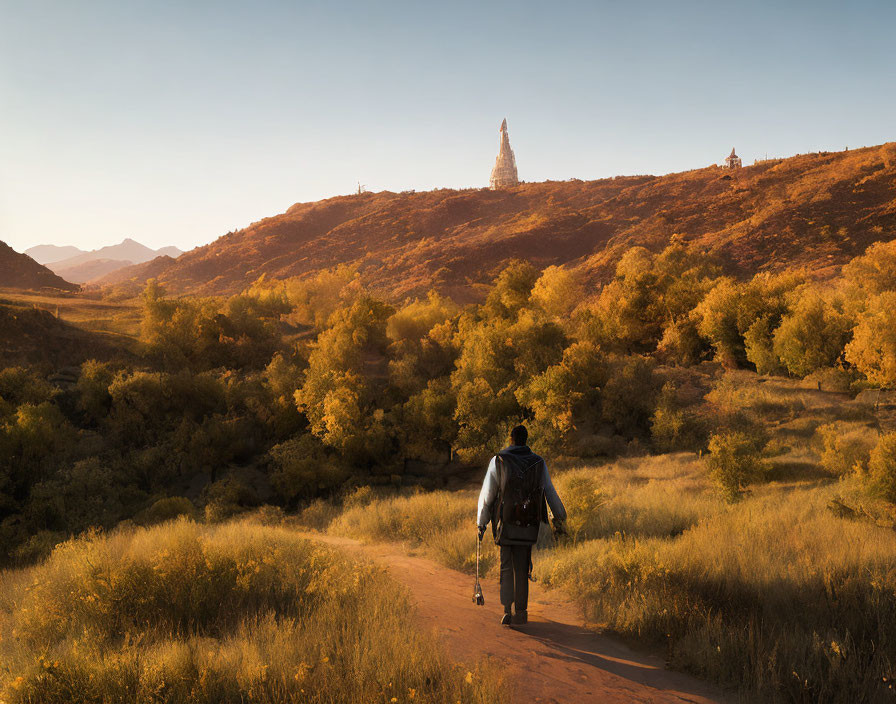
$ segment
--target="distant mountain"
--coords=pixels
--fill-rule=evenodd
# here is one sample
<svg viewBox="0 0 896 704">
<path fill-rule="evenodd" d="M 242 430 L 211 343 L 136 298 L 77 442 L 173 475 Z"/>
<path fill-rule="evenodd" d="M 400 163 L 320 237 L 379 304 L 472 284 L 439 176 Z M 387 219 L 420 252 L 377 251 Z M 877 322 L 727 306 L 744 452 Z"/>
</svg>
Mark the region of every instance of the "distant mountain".
<svg viewBox="0 0 896 704">
<path fill-rule="evenodd" d="M 62 260 L 72 258 L 85 252 L 77 247 L 72 246 L 38 245 L 25 250 L 24 253 L 39 263 L 44 265 Z"/>
<path fill-rule="evenodd" d="M 179 248 L 168 246 L 155 251 L 128 237 L 119 244 L 104 247 L 87 252 L 78 250 L 79 253 L 68 258 L 50 262 L 47 266 L 54 272 L 70 281 L 85 283 L 93 279 L 101 277 L 120 268 L 149 261 L 161 255 L 176 257 L 183 253 Z"/>
<path fill-rule="evenodd" d="M 896 238 L 896 143 L 835 153 L 818 153 L 768 160 L 735 170 L 715 166 L 662 176 L 631 176 L 599 180 L 528 183 L 506 189 L 437 190 L 413 193 L 367 193 L 293 205 L 284 214 L 269 217 L 170 261 L 156 260 L 149 271 L 141 264 L 120 271 L 123 278 L 139 285 L 152 276 L 174 293 L 221 294 L 237 292 L 265 273 L 269 277 L 301 276 L 344 263 L 356 266 L 375 289 L 398 298 L 422 294 L 432 287 L 461 301 L 478 299 L 482 287 L 507 260 L 525 258 L 540 266 L 565 264 L 580 270 L 593 285 L 610 280 L 620 256 L 633 245 L 659 250 L 675 237 L 721 255 L 734 275 L 749 276 L 758 271 L 801 265 L 819 276 L 829 275 L 873 242 Z"/>
<path fill-rule="evenodd" d="M 77 283 L 83 284 L 102 277 L 117 270 L 133 265 L 135 263 L 131 261 L 112 259 L 92 259 L 76 265 L 64 268 L 55 268 L 56 273 L 67 280 Z"/>
<path fill-rule="evenodd" d="M 50 263 L 51 268 L 55 271 L 59 271 L 82 265 L 89 262 L 99 260 L 110 260 L 125 261 L 138 264 L 155 257 L 155 251 L 129 238 L 116 245 L 112 245 L 79 254 L 70 258 Z"/>
<path fill-rule="evenodd" d="M 15 251 L 5 243 L 0 242 L 0 287 L 31 289 L 51 288 L 69 291 L 77 291 L 80 287 L 65 280 L 27 255 Z"/>
</svg>

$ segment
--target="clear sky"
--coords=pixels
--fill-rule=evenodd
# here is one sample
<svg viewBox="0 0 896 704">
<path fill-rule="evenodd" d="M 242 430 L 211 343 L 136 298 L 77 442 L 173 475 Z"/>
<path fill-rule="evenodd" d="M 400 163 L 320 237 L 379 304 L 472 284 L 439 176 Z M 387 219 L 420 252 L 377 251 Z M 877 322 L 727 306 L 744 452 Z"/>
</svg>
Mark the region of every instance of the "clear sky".
<svg viewBox="0 0 896 704">
<path fill-rule="evenodd" d="M 300 202 L 349 193 L 361 182 L 370 190 L 484 186 L 495 159 L 500 121 L 506 116 L 521 179 L 528 181 L 681 171 L 721 161 L 734 145 L 746 165 L 759 158 L 896 141 L 896 1 L 675 0 L 413 1 L 242 2 L 186 0 L 0 0 L 0 238 L 19 250 L 44 242 L 94 248 L 132 237 L 148 245 L 193 247 Z"/>
</svg>

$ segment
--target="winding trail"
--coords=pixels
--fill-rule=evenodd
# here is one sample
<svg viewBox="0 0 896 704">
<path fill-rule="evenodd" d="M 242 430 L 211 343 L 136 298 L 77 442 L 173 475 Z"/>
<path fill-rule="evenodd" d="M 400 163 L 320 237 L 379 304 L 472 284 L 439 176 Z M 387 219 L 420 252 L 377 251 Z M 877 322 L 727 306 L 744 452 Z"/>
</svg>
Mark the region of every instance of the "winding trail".
<svg viewBox="0 0 896 704">
<path fill-rule="evenodd" d="M 426 558 L 408 554 L 399 544 L 366 544 L 347 538 L 315 533 L 301 533 L 304 537 L 354 551 L 387 565 L 393 576 L 407 587 L 416 604 L 418 617 L 423 628 L 436 632 L 454 661 L 472 664 L 484 658 L 497 662 L 505 672 L 511 688 L 512 702 L 536 702 L 540 704 L 567 704 L 581 702 L 594 702 L 602 704 L 655 703 L 692 703 L 705 704 L 730 701 L 723 693 L 709 685 L 683 674 L 667 670 L 661 658 L 634 652 L 614 639 L 587 629 L 576 605 L 558 590 L 545 590 L 536 583 L 530 585 L 529 624 L 522 626 L 502 627 L 499 622 L 502 611 L 498 598 L 498 585 L 495 579 L 482 580 L 486 606 L 476 606 L 472 600 L 473 577 L 442 566 Z"/>
</svg>

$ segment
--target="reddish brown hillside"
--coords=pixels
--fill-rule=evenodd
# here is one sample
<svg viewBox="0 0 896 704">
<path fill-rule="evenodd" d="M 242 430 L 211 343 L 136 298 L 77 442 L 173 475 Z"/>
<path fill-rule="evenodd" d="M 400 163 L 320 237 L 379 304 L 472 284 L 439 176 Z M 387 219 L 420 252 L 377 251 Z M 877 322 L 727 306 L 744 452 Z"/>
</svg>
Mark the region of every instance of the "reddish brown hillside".
<svg viewBox="0 0 896 704">
<path fill-rule="evenodd" d="M 635 244 L 659 249 L 675 234 L 722 254 L 741 273 L 801 264 L 825 273 L 860 252 L 871 242 L 896 237 L 896 143 L 881 146 L 840 153 L 804 155 L 782 160 L 772 160 L 731 172 L 716 166 L 662 177 L 624 177 L 588 182 L 574 181 L 523 184 L 510 190 L 446 190 L 401 194 L 387 192 L 339 197 L 291 206 L 284 214 L 268 218 L 164 264 L 155 259 L 152 273 L 174 292 L 226 293 L 238 290 L 263 274 L 275 277 L 300 275 L 343 263 L 356 263 L 373 286 L 395 296 L 419 294 L 434 286 L 462 300 L 476 297 L 476 284 L 486 281 L 500 264 L 514 257 L 524 257 L 539 265 L 569 263 L 583 269 L 592 281 L 606 280 L 622 251 Z M 143 266 L 115 272 L 117 280 L 145 280 L 149 274 Z"/>
<path fill-rule="evenodd" d="M 31 289 L 53 288 L 68 291 L 77 291 L 79 287 L 56 275 L 46 267 L 38 263 L 28 256 L 17 252 L 4 243 L 0 241 L 0 287 Z"/>
</svg>

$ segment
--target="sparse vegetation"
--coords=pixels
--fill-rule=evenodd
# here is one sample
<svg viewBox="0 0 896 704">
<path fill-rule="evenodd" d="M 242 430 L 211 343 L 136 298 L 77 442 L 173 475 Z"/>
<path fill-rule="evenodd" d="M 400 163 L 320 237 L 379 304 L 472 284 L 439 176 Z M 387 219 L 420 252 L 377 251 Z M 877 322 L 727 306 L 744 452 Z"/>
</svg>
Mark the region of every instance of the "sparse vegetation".
<svg viewBox="0 0 896 704">
<path fill-rule="evenodd" d="M 570 510 L 569 539 L 556 546 L 545 531 L 538 567 L 552 584 L 579 595 L 591 615 L 622 634 L 668 647 L 673 662 L 704 676 L 782 701 L 874 700 L 891 671 L 891 532 L 896 494 L 892 409 L 875 389 L 893 382 L 891 245 L 875 245 L 824 286 L 793 270 L 738 280 L 725 274 L 724 262 L 677 240 L 659 252 L 633 246 L 619 261 L 612 281 L 597 291 L 573 270 L 514 261 L 497 273 L 481 304 L 462 306 L 442 295 L 387 302 L 366 288 L 364 275 L 347 266 L 300 280 L 259 279 L 235 297 L 173 297 L 154 281 L 131 303 L 117 302 L 131 341 L 107 356 L 74 349 L 79 366 L 66 370 L 42 357 L 0 371 L 0 560 L 39 573 L 41 580 L 96 579 L 133 587 L 133 624 L 100 598 L 95 624 L 72 620 L 72 632 L 40 633 L 17 656 L 21 701 L 63 700 L 55 685 L 138 697 L 156 684 L 145 663 L 192 683 L 203 672 L 221 700 L 263 690 L 276 697 L 248 673 L 223 666 L 237 649 L 265 659 L 264 644 L 301 633 L 303 615 L 271 603 L 258 612 L 234 606 L 246 623 L 160 623 L 158 632 L 145 615 L 134 576 L 155 569 L 136 558 L 95 574 L 81 564 L 154 536 L 194 535 L 190 556 L 229 534 L 239 517 L 267 503 L 264 522 L 275 524 L 286 510 L 302 525 L 369 540 L 399 540 L 458 570 L 472 570 L 474 491 L 443 489 L 503 445 L 509 426 L 527 422 L 536 449 L 570 470 L 556 479 Z M 46 310 L 22 314 L 19 304 L 1 309 L 20 326 L 60 325 Z M 48 612 L 79 618 L 85 613 L 36 589 Z M 204 567 L 185 558 L 176 569 L 205 585 Z M 74 641 L 77 629 L 94 636 L 94 651 Z M 849 396 L 865 387 L 874 399 L 860 404 Z M 282 528 L 270 529 L 273 543 L 291 540 Z M 119 641 L 146 628 L 150 641 Z M 17 625 L 25 614 L 13 603 L 7 614 Z M 212 655 L 197 655 L 209 638 L 217 639 Z M 259 536 L 261 518 L 239 529 Z M 121 532 L 103 538 L 89 531 L 118 527 Z M 488 549 L 483 567 L 494 571 L 495 553 Z"/>
<path fill-rule="evenodd" d="M 673 665 L 740 690 L 747 700 L 841 702 L 885 700 L 896 665 L 889 645 L 896 636 L 896 583 L 896 538 L 893 513 L 874 509 L 859 477 L 852 475 L 837 483 L 819 484 L 813 479 L 798 482 L 759 484 L 732 506 L 718 493 L 701 460 L 691 453 L 623 459 L 604 466 L 570 468 L 553 476 L 569 512 L 569 537 L 555 544 L 546 530 L 535 553 L 535 571 L 540 581 L 578 598 L 590 620 L 637 642 L 665 649 Z M 451 568 L 473 571 L 475 555 L 471 516 L 475 492 L 428 493 L 409 496 L 365 495 L 363 506 L 331 507 L 330 531 L 369 540 L 401 540 Z M 486 567 L 495 570 L 494 549 L 485 539 Z"/>
<path fill-rule="evenodd" d="M 210 527 L 183 519 L 148 529 L 125 530 L 106 536 L 89 534 L 59 545 L 42 565 L 0 576 L 0 658 L 0 697 L 11 703 L 72 704 L 102 701 L 195 703 L 249 702 L 367 702 L 374 701 L 488 702 L 503 701 L 502 688 L 492 671 L 471 672 L 446 664 L 436 642 L 416 630 L 406 594 L 375 564 L 359 562 L 297 537 L 292 530 L 245 521 Z"/>
<path fill-rule="evenodd" d="M 709 440 L 707 461 L 710 477 L 718 484 L 728 502 L 738 500 L 747 485 L 761 479 L 767 471 L 767 466 L 763 460 L 765 438 L 754 432 L 739 430 L 729 430 L 712 435 Z"/>
</svg>

